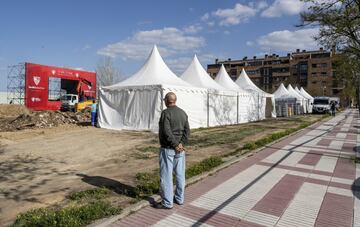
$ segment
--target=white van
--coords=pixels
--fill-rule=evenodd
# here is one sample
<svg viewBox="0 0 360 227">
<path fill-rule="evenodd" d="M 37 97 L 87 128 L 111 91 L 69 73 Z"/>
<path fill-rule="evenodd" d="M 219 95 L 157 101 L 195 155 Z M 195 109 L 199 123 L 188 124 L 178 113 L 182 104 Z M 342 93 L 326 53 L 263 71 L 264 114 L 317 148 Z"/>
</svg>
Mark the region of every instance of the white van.
<svg viewBox="0 0 360 227">
<path fill-rule="evenodd" d="M 323 96 L 319 97 L 314 97 L 313 104 L 313 113 L 329 113 L 330 111 L 330 98 L 328 97 Z"/>
</svg>

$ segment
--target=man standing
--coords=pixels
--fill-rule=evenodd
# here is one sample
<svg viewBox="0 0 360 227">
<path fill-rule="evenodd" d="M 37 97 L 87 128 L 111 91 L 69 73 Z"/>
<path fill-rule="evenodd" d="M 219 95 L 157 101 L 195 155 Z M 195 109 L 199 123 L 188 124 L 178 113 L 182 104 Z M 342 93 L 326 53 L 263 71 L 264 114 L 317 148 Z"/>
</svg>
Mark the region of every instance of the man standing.
<svg viewBox="0 0 360 227">
<path fill-rule="evenodd" d="M 94 126 L 95 126 L 97 115 L 96 117 L 97 113 L 97 105 L 94 99 L 91 106 L 91 125 Z"/>
<path fill-rule="evenodd" d="M 185 179 L 185 151 L 184 146 L 187 142 L 190 135 L 190 131 L 187 114 L 183 110 L 176 106 L 176 95 L 172 91 L 166 94 L 164 99 L 167 109 L 162 111 L 159 123 L 159 135 L 160 145 L 161 145 L 159 158 L 160 170 L 160 190 L 162 201 L 154 205 L 155 208 L 162 209 L 171 209 L 174 201 L 177 204 L 182 205 L 184 201 Z M 173 182 L 172 178 L 174 170 L 176 181 L 175 197 L 173 191 Z"/>
</svg>

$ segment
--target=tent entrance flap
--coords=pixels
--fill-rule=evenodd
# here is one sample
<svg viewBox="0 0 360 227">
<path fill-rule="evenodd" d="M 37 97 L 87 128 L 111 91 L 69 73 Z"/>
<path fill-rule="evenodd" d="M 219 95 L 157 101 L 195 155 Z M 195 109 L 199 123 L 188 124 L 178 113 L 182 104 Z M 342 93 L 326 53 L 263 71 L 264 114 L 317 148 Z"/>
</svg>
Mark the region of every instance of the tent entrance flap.
<svg viewBox="0 0 360 227">
<path fill-rule="evenodd" d="M 266 97 L 265 113 L 265 117 L 267 118 L 271 118 L 272 117 L 273 107 L 274 109 L 271 97 Z"/>
</svg>

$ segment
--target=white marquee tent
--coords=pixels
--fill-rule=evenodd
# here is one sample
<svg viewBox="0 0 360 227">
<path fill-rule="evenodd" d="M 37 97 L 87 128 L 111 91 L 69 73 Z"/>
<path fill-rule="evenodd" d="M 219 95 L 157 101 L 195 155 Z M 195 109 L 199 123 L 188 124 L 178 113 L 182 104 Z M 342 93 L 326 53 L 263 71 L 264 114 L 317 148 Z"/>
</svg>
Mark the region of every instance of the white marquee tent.
<svg viewBox="0 0 360 227">
<path fill-rule="evenodd" d="M 205 70 L 200 63 L 196 55 L 195 55 L 192 61 L 188 67 L 180 77 L 182 79 L 192 85 L 204 88 L 218 90 L 225 90 L 227 89 L 223 87 L 213 80 Z"/>
<path fill-rule="evenodd" d="M 304 90 L 302 86 L 300 89 L 301 94 L 305 97 L 308 98 L 309 102 L 308 109 L 309 113 L 312 113 L 313 104 L 314 98 L 308 93 L 307 93 L 305 89 Z"/>
<path fill-rule="evenodd" d="M 249 94 L 243 91 L 239 92 L 239 88 L 236 86 L 231 89 L 222 86 L 213 80 L 201 65 L 199 61 L 195 55 L 193 60 L 189 66 L 181 76 L 185 81 L 196 86 L 208 89 L 207 98 L 207 104 L 208 126 L 224 125 L 231 124 L 241 123 L 249 121 L 249 117 L 247 109 L 248 103 Z M 225 70 L 225 73 L 221 70 L 220 77 L 227 74 Z M 226 77 L 222 79 L 226 82 Z M 230 83 L 231 85 L 231 79 L 229 77 Z"/>
<path fill-rule="evenodd" d="M 301 96 L 305 99 L 306 113 L 310 113 L 309 108 L 310 103 L 311 103 L 309 98 L 303 95 L 300 90 L 299 90 L 297 86 L 295 86 L 294 90 Z"/>
<path fill-rule="evenodd" d="M 232 102 L 228 102 L 227 108 L 231 108 L 231 105 L 238 106 L 237 113 L 238 111 L 238 122 L 242 123 L 264 119 L 264 114 L 265 108 L 258 108 L 257 99 L 254 95 L 239 87 L 230 77 L 225 68 L 223 64 L 220 69 L 215 78 L 215 81 L 230 91 L 233 91 L 237 93 L 237 99 L 235 103 L 235 96 Z"/>
<path fill-rule="evenodd" d="M 184 81 L 178 77 L 166 66 L 155 45 L 153 50 L 145 63 L 139 71 L 127 79 L 119 83 L 109 86 L 100 88 L 99 119 L 98 117 L 99 126 L 103 128 L 116 129 L 149 130 L 158 131 L 158 122 L 161 112 L 165 107 L 163 100 L 166 93 L 171 91 L 175 92 L 178 98 L 177 105 L 186 111 L 189 117 L 189 123 L 191 128 L 206 127 L 207 125 L 206 107 L 207 101 L 203 95 L 207 93 L 206 89 L 195 87 Z"/>
<path fill-rule="evenodd" d="M 258 108 L 262 110 L 265 108 L 265 111 L 263 111 L 264 116 L 262 117 L 276 117 L 275 103 L 275 99 L 273 94 L 266 93 L 255 85 L 248 76 L 246 72 L 243 68 L 239 76 L 235 82 L 239 87 L 243 89 L 257 97 L 257 103 L 259 103 L 259 107 Z"/>
<path fill-rule="evenodd" d="M 282 83 L 281 83 L 277 90 L 273 93 L 273 94 L 275 98 L 275 103 L 277 116 L 288 116 L 289 112 L 289 108 L 291 108 L 293 110 L 295 109 L 296 105 L 296 97 L 289 93 L 289 92 Z"/>
<path fill-rule="evenodd" d="M 296 106 L 300 108 L 296 108 L 296 114 L 300 114 L 305 113 L 307 112 L 306 105 L 306 99 L 295 91 L 293 87 L 292 87 L 290 83 L 287 88 L 288 92 L 293 96 L 296 97 L 297 101 L 298 104 L 299 102 L 299 106 Z"/>
</svg>

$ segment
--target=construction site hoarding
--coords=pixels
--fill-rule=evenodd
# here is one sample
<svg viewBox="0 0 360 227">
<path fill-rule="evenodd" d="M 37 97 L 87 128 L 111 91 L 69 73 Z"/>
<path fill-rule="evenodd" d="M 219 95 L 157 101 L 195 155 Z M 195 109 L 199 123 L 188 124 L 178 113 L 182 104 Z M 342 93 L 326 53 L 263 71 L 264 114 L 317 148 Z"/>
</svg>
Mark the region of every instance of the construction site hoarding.
<svg viewBox="0 0 360 227">
<path fill-rule="evenodd" d="M 63 94 L 76 94 L 87 99 L 96 99 L 96 72 L 91 72 L 66 68 L 29 63 L 25 63 L 25 106 L 31 109 L 38 110 L 59 110 L 61 106 L 61 102 L 60 99 Z"/>
</svg>

